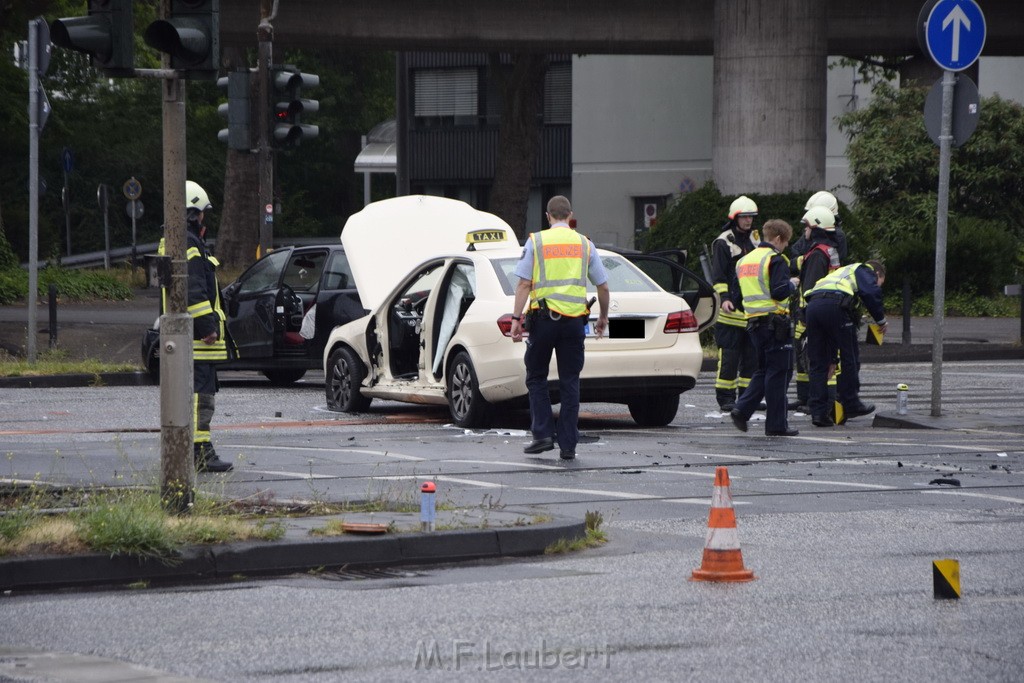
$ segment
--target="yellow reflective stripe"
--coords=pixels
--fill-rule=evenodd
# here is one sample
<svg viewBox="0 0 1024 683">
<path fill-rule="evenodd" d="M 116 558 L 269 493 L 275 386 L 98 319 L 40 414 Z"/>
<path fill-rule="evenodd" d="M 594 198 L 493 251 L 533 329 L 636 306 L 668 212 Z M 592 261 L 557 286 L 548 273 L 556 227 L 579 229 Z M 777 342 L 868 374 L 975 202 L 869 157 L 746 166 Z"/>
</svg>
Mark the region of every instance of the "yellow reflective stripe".
<svg viewBox="0 0 1024 683">
<path fill-rule="evenodd" d="M 190 259 L 195 258 L 202 256 L 198 248 L 193 246 L 188 248 L 186 252 L 186 256 L 188 260 L 192 260 Z"/>
<path fill-rule="evenodd" d="M 213 313 L 213 308 L 210 302 L 207 300 L 188 306 L 187 311 L 193 318 L 209 315 Z"/>
</svg>

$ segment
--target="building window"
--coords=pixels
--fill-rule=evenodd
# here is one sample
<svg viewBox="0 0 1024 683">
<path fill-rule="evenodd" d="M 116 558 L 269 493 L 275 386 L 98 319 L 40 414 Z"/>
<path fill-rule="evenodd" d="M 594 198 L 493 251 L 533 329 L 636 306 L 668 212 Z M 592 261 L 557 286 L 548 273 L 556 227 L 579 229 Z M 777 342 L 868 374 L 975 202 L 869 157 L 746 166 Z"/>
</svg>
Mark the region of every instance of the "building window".
<svg viewBox="0 0 1024 683">
<path fill-rule="evenodd" d="M 454 119 L 455 123 L 470 123 L 465 117 L 470 117 L 474 123 L 478 113 L 478 69 L 426 69 L 414 71 L 414 115 L 421 118 Z"/>
<path fill-rule="evenodd" d="M 545 79 L 544 106 L 544 124 L 570 124 L 572 109 L 572 89 L 571 62 L 560 62 L 549 65 Z"/>
</svg>

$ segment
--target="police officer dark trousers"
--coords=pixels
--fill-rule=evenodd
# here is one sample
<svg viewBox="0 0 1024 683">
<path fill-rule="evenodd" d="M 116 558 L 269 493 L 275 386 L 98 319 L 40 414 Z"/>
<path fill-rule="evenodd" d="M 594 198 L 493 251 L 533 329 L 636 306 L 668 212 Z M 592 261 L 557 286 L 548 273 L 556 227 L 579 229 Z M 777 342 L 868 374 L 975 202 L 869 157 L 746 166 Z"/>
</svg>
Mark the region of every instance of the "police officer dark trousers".
<svg viewBox="0 0 1024 683">
<path fill-rule="evenodd" d="M 813 425 L 821 427 L 832 426 L 827 398 L 826 380 L 835 363 L 837 350 L 842 362 L 842 371 L 837 378 L 837 399 L 843 406 L 846 416 L 851 418 L 871 413 L 875 409 L 873 405 L 863 403 L 859 397 L 859 352 L 857 334 L 860 315 L 857 299 L 863 302 L 871 316 L 884 331 L 886 324 L 880 286 L 885 281 L 885 268 L 877 260 L 845 266 L 823 277 L 805 296 L 807 300 L 807 326 L 810 390 L 810 406 Z"/>
<path fill-rule="evenodd" d="M 765 434 L 769 436 L 795 436 L 799 432 L 788 427 L 786 392 L 791 376 L 793 360 L 793 338 L 788 306 L 791 297 L 796 288 L 795 278 L 790 279 L 790 266 L 783 252 L 792 235 L 792 227 L 784 221 L 773 218 L 764 224 L 762 233 L 765 241 L 737 263 L 736 273 L 748 322 L 748 331 L 758 356 L 758 367 L 730 415 L 735 426 L 742 431 L 747 431 L 747 423 L 763 397 L 766 404 L 766 419 Z"/>
<path fill-rule="evenodd" d="M 547 214 L 551 228 L 530 234 L 514 273 L 520 278 L 516 290 L 511 335 L 514 343 L 525 339 L 521 313 L 530 301 L 527 347 L 524 358 L 531 416 L 531 431 L 535 440 L 524 448 L 524 453 L 533 454 L 553 449 L 557 439 L 562 460 L 573 460 L 578 439 L 578 418 L 580 394 L 580 374 L 584 365 L 586 328 L 590 321 L 586 285 L 588 279 L 596 286 L 601 313 L 594 327 L 597 338 L 602 337 L 606 328 L 609 293 L 606 273 L 592 242 L 568 226 L 572 213 L 568 198 L 556 196 L 548 201 Z M 548 375 L 552 353 L 556 354 L 560 407 L 557 423 L 554 419 L 548 385 Z"/>
</svg>

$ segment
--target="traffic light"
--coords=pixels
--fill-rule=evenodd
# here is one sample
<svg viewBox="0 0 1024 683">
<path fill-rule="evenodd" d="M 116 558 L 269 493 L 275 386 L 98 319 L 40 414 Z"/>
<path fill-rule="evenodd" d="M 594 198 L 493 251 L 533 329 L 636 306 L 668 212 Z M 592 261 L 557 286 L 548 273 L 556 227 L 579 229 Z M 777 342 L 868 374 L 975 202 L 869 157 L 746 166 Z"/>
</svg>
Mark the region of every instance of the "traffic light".
<svg viewBox="0 0 1024 683">
<path fill-rule="evenodd" d="M 228 127 L 218 132 L 218 139 L 222 142 L 227 142 L 229 149 L 247 151 L 253 148 L 251 137 L 250 126 L 251 109 L 250 104 L 250 71 L 246 69 L 230 71 L 226 77 L 222 77 L 217 80 L 218 87 L 226 89 L 228 102 L 218 106 L 218 113 L 227 119 Z"/>
<path fill-rule="evenodd" d="M 130 76 L 134 66 L 134 37 L 132 0 L 88 0 L 88 16 L 55 19 L 50 26 L 51 40 L 56 46 L 89 54 L 92 59 L 93 66 L 100 69 L 109 76 Z"/>
<path fill-rule="evenodd" d="M 272 120 L 271 127 L 273 139 L 283 146 L 298 146 L 302 140 L 312 140 L 320 134 L 318 126 L 301 123 L 303 115 L 318 112 L 320 103 L 316 100 L 304 99 L 300 96 L 303 88 L 315 87 L 319 85 L 319 76 L 303 73 L 293 66 L 273 66 L 270 73 L 273 92 L 283 94 L 288 98 L 284 101 L 277 101 L 271 109 Z"/>
<path fill-rule="evenodd" d="M 171 68 L 185 71 L 186 78 L 215 80 L 220 63 L 219 18 L 219 0 L 172 0 L 170 17 L 152 22 L 144 33 L 144 41 L 152 47 L 171 56 Z"/>
</svg>

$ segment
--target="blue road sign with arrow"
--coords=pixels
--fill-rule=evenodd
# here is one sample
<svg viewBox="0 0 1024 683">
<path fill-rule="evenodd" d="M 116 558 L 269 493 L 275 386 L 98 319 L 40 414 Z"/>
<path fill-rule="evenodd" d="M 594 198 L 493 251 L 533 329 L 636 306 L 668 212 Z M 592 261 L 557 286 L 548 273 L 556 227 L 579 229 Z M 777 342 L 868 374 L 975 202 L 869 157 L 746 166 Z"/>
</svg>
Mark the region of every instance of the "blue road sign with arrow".
<svg viewBox="0 0 1024 683">
<path fill-rule="evenodd" d="M 925 35 L 928 51 L 933 60 L 942 68 L 949 71 L 961 71 L 971 66 L 980 55 L 985 42 L 986 30 L 984 16 L 980 8 L 974 0 L 939 0 L 931 10 L 925 26 Z"/>
</svg>

